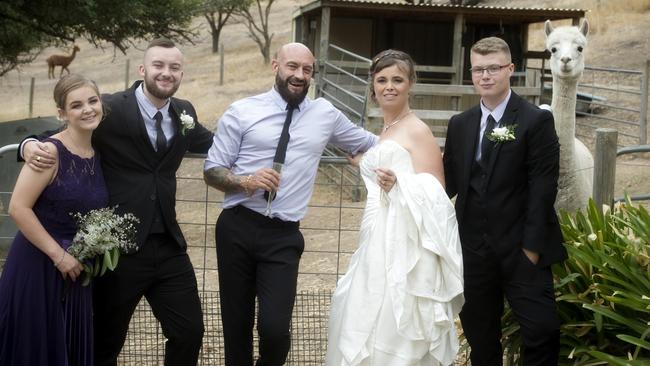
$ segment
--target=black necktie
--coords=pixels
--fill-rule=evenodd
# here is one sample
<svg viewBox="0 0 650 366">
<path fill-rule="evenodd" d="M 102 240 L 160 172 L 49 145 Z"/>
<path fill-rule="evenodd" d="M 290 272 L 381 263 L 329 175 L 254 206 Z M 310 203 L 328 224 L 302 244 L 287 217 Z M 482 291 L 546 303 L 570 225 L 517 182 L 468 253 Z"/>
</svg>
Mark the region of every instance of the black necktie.
<svg viewBox="0 0 650 366">
<path fill-rule="evenodd" d="M 493 131 L 496 125 L 496 121 L 490 113 L 487 118 L 487 122 L 486 126 L 481 143 L 481 156 L 480 163 L 487 163 L 489 160 L 489 156 L 491 151 L 493 147 L 493 143 L 488 137 Z"/>
<path fill-rule="evenodd" d="M 162 125 L 161 124 L 163 117 L 159 110 L 153 117 L 156 122 L 155 126 L 156 128 L 156 149 L 159 156 L 164 155 L 167 147 L 167 142 L 166 138 L 162 129 Z"/>
<path fill-rule="evenodd" d="M 295 106 L 288 104 L 287 107 L 287 114 L 284 123 L 280 138 L 275 154 L 273 162 L 273 169 L 280 172 L 285 160 L 287 148 L 290 136 L 289 133 L 289 127 L 292 120 L 292 116 Z M 268 200 L 269 192 L 265 190 L 264 198 Z M 275 195 L 271 198 L 275 200 Z"/>
</svg>

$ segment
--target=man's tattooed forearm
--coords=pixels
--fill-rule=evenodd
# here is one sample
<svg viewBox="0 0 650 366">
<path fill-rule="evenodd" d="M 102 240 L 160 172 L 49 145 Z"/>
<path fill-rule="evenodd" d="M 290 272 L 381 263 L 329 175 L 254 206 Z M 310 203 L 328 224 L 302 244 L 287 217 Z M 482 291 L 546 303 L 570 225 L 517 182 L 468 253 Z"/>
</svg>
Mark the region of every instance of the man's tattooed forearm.
<svg viewBox="0 0 650 366">
<path fill-rule="evenodd" d="M 241 192 L 245 190 L 242 184 L 243 177 L 238 176 L 232 173 L 229 169 L 223 168 L 212 168 L 204 172 L 204 179 L 207 184 L 224 192 Z"/>
</svg>

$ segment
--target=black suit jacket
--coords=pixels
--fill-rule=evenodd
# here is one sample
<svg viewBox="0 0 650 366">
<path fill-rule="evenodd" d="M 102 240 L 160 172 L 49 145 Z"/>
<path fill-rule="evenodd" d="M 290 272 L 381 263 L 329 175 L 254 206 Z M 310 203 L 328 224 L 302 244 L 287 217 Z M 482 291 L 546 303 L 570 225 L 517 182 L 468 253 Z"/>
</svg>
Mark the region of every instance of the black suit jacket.
<svg viewBox="0 0 650 366">
<path fill-rule="evenodd" d="M 496 144 L 487 164 L 487 176 L 485 201 L 488 223 L 488 244 L 499 253 L 508 253 L 517 248 L 524 248 L 540 254 L 538 265 L 543 267 L 562 260 L 567 256 L 554 207 L 559 173 L 559 145 L 552 114 L 531 104 L 513 92 L 499 126 L 515 125 L 515 140 Z M 443 159 L 445 172 L 446 188 L 449 197 L 457 196 L 455 205 L 461 234 L 467 229 L 464 215 L 472 165 L 475 158 L 480 126 L 481 109 L 477 106 L 451 118 L 449 123 Z"/>
<path fill-rule="evenodd" d="M 121 92 L 102 95 L 102 100 L 106 109 L 105 118 L 94 132 L 92 142 L 94 147 L 101 157 L 103 171 L 109 193 L 109 202 L 111 206 L 118 205 L 117 213 L 131 212 L 140 219 L 137 234 L 137 246 L 142 245 L 149 234 L 157 205 L 160 204 L 161 211 L 167 231 L 181 247 L 186 247 L 186 242 L 176 219 L 175 203 L 176 189 L 176 173 L 186 152 L 207 153 L 213 142 L 213 134 L 198 122 L 196 111 L 189 101 L 171 97 L 169 111 L 177 131 L 164 157 L 158 158 L 148 136 L 135 94 L 136 88 L 140 87 L 142 81 L 136 81 L 131 88 Z M 194 128 L 181 133 L 181 124 L 179 116 L 184 112 L 193 117 L 196 123 Z M 58 131 L 49 131 L 38 137 L 44 138 Z"/>
<path fill-rule="evenodd" d="M 176 133 L 164 157 L 159 160 L 148 136 L 135 95 L 136 88 L 140 87 L 141 81 L 137 81 L 131 88 L 125 91 L 103 96 L 103 101 L 108 110 L 107 116 L 93 133 L 93 145 L 101 155 L 103 170 L 109 192 L 110 205 L 119 205 L 119 212 L 131 212 L 141 220 L 138 232 L 137 244 L 141 245 L 149 233 L 157 203 L 159 203 L 166 228 L 180 246 L 185 247 L 186 243 L 176 219 L 175 203 L 176 189 L 176 173 L 186 152 L 206 153 L 212 144 L 213 134 L 198 122 L 196 112 L 191 102 L 171 97 L 169 111 L 176 128 Z M 196 123 L 194 128 L 181 133 L 181 124 L 179 116 L 184 112 L 194 118 Z"/>
</svg>

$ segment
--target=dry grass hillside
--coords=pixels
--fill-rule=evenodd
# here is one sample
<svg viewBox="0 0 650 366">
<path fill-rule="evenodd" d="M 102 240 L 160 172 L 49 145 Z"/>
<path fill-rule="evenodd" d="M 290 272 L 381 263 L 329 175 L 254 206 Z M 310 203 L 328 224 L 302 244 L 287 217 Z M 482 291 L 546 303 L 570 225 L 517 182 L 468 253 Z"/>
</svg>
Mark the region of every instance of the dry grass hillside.
<svg viewBox="0 0 650 366">
<path fill-rule="evenodd" d="M 201 26 L 201 33 L 194 41 L 194 45 L 188 43 L 180 46 L 186 56 L 184 79 L 177 96 L 191 100 L 197 109 L 199 117 L 207 126 L 214 127 L 216 120 L 229 104 L 234 100 L 263 91 L 271 87 L 273 79 L 270 65 L 265 65 L 256 45 L 247 35 L 245 27 L 241 24 L 228 25 L 222 33 L 222 41 L 225 47 L 225 74 L 223 86 L 219 86 L 219 57 L 211 52 L 211 39 L 204 18 L 196 18 L 194 25 Z M 64 54 L 70 51 L 49 47 L 33 63 L 25 66 L 19 71 L 10 72 L 0 79 L 0 99 L 2 103 L 0 110 L 0 121 L 19 119 L 28 117 L 29 86 L 31 77 L 37 79 L 34 98 L 34 116 L 54 115 L 56 111 L 50 94 L 57 80 L 48 80 L 46 58 L 53 54 Z M 72 72 L 82 74 L 92 78 L 98 83 L 102 92 L 114 92 L 124 89 L 126 61 L 130 59 L 129 79 L 130 83 L 139 78 L 137 67 L 142 61 L 142 50 L 146 43 L 138 44 L 139 49 L 131 48 L 126 55 L 116 53 L 109 45 L 105 50 L 97 49 L 85 41 L 79 41 L 80 51 L 69 67 Z M 281 0 L 273 5 L 270 23 L 270 28 L 274 34 L 273 41 L 273 49 L 291 39 L 291 14 L 295 7 L 306 2 L 295 0 Z M 56 67 L 57 77 L 60 69 Z"/>
<path fill-rule="evenodd" d="M 272 74 L 269 65 L 264 65 L 256 45 L 247 35 L 243 24 L 227 25 L 222 34 L 222 41 L 225 45 L 225 71 L 224 84 L 219 87 L 219 57 L 211 52 L 211 41 L 204 18 L 197 18 L 194 23 L 203 29 L 193 45 L 189 44 L 181 45 L 187 57 L 184 81 L 178 93 L 180 97 L 190 99 L 196 107 L 201 121 L 210 128 L 214 127 L 218 118 L 232 101 L 266 90 L 272 85 Z M 650 26 L 650 0 L 486 0 L 484 4 L 507 6 L 581 8 L 590 10 L 587 15 L 591 25 L 590 42 L 586 55 L 587 65 L 600 66 L 639 70 L 650 55 L 650 38 L 646 33 Z M 0 78 L 0 99 L 2 103 L 0 110 L 0 121 L 19 119 L 28 117 L 29 86 L 31 77 L 35 77 L 34 116 L 52 115 L 56 112 L 50 95 L 56 80 L 48 80 L 45 59 L 52 54 L 68 52 L 60 49 L 51 48 L 45 50 L 33 63 Z M 125 87 L 126 60 L 130 60 L 128 78 L 130 82 L 138 78 L 137 67 L 141 60 L 142 50 L 132 48 L 126 55 L 113 52 L 112 48 L 96 49 L 87 43 L 79 41 L 81 51 L 70 67 L 71 71 L 89 76 L 96 80 L 103 92 L 115 92 Z M 291 12 L 298 6 L 310 0 L 279 0 L 273 5 L 270 27 L 274 34 L 273 49 L 291 39 Z M 650 192 L 649 171 L 646 160 L 640 163 L 632 162 L 630 166 L 621 165 L 617 185 L 617 195 L 625 189 L 640 193 Z M 544 48 L 542 24 L 531 31 L 530 49 L 540 50 Z"/>
<path fill-rule="evenodd" d="M 219 87 L 219 56 L 211 53 L 210 37 L 204 18 L 197 18 L 194 23 L 203 29 L 193 45 L 189 44 L 181 45 L 187 57 L 184 81 L 178 93 L 179 97 L 190 99 L 197 108 L 201 121 L 212 127 L 227 105 L 236 99 L 269 89 L 272 82 L 270 66 L 264 65 L 256 45 L 247 35 L 243 24 L 227 25 L 222 34 L 222 41 L 225 45 L 225 72 L 224 85 Z M 646 33 L 650 26 L 650 0 L 486 0 L 485 5 L 580 8 L 589 9 L 588 17 L 591 24 L 590 44 L 587 52 L 587 64 L 591 66 L 603 66 L 632 69 L 640 69 L 645 59 L 650 58 L 650 39 Z M 31 76 L 36 79 L 34 115 L 52 115 L 55 111 L 50 95 L 56 80 L 48 80 L 45 59 L 53 54 L 69 52 L 61 49 L 51 48 L 45 50 L 33 63 L 0 78 L 0 97 L 3 106 L 0 110 L 0 121 L 24 118 L 28 116 L 29 85 Z M 126 55 L 114 52 L 112 48 L 96 49 L 86 42 L 80 41 L 80 51 L 70 67 L 71 71 L 89 76 L 96 80 L 103 92 L 114 92 L 124 88 L 126 59 L 130 60 L 129 78 L 130 82 L 138 78 L 137 67 L 141 60 L 142 50 L 131 48 Z M 273 48 L 291 39 L 291 12 L 298 6 L 309 2 L 309 0 L 278 0 L 272 9 L 270 29 L 274 32 Z M 531 49 L 543 49 L 543 33 L 540 26 L 540 32 L 532 32 Z"/>
<path fill-rule="evenodd" d="M 588 9 L 587 18 L 590 23 L 589 45 L 586 52 L 586 61 L 588 66 L 608 67 L 639 70 L 646 60 L 650 58 L 650 39 L 647 35 L 647 31 L 650 27 L 650 0 L 563 0 L 559 1 L 547 0 L 519 0 L 515 1 L 497 0 L 492 0 L 485 3 L 494 5 L 551 8 L 551 7 Z M 540 24 L 532 29 L 531 49 L 540 50 L 544 48 L 543 25 Z M 539 32 L 534 31 L 539 28 Z"/>
<path fill-rule="evenodd" d="M 204 18 L 197 17 L 194 23 L 202 28 L 193 45 L 185 44 L 181 46 L 186 56 L 185 76 L 177 96 L 191 100 L 197 109 L 200 120 L 209 128 L 214 128 L 217 120 L 230 103 L 240 98 L 264 91 L 271 87 L 273 79 L 270 65 L 265 65 L 255 43 L 247 36 L 245 27 L 241 24 L 233 24 L 226 27 L 221 35 L 225 48 L 225 70 L 224 85 L 219 85 L 219 57 L 211 52 L 211 40 Z M 586 55 L 587 65 L 640 70 L 646 59 L 650 58 L 650 38 L 646 33 L 650 26 L 650 0 L 486 0 L 484 4 L 529 7 L 552 7 L 589 9 L 588 16 L 591 26 L 590 42 Z M 30 78 L 35 77 L 34 116 L 54 115 L 55 110 L 51 95 L 56 80 L 48 80 L 46 58 L 53 54 L 69 52 L 67 50 L 48 48 L 32 63 L 19 70 L 11 72 L 0 78 L 0 99 L 2 103 L 0 110 L 0 121 L 14 120 L 28 117 L 28 106 Z M 128 79 L 130 83 L 138 78 L 137 67 L 141 60 L 144 44 L 140 44 L 139 49 L 131 48 L 126 55 L 114 52 L 112 48 L 96 49 L 86 42 L 79 41 L 81 50 L 70 66 L 72 72 L 84 74 L 96 80 L 103 92 L 115 92 L 125 87 L 126 61 L 130 61 Z M 273 6 L 269 28 L 274 32 L 273 49 L 291 39 L 291 13 L 297 6 L 305 4 L 311 0 L 278 0 Z M 650 192 L 648 161 L 635 159 L 632 163 L 626 162 L 619 168 L 620 174 L 617 180 L 617 195 L 625 189 L 640 193 Z M 543 31 L 540 23 L 531 33 L 531 49 L 543 49 Z"/>
</svg>

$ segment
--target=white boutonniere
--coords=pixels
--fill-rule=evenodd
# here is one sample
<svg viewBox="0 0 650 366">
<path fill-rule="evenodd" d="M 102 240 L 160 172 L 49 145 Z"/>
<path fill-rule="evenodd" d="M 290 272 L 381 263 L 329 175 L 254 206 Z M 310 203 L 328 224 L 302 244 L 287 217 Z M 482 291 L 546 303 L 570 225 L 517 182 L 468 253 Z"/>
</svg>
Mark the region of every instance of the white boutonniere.
<svg viewBox="0 0 650 366">
<path fill-rule="evenodd" d="M 181 128 L 181 135 L 185 135 L 186 130 L 189 130 L 194 128 L 195 126 L 195 122 L 193 117 L 187 114 L 185 110 L 183 110 L 183 111 L 179 117 L 180 118 L 182 127 Z"/>
<path fill-rule="evenodd" d="M 494 128 L 492 132 L 487 136 L 488 139 L 496 144 L 502 143 L 515 140 L 515 130 L 517 126 L 516 124 L 514 125 L 507 125 L 503 127 L 498 127 Z"/>
</svg>

